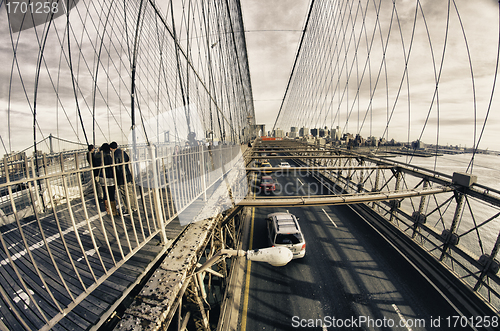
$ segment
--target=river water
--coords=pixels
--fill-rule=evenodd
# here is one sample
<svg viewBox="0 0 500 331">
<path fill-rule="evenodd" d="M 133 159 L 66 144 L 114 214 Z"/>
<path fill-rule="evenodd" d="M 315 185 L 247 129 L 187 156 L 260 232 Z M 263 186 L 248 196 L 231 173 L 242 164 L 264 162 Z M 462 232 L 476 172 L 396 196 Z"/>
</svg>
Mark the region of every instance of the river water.
<svg viewBox="0 0 500 331">
<path fill-rule="evenodd" d="M 389 159 L 400 162 L 409 163 L 416 166 L 420 166 L 425 168 L 446 174 L 451 176 L 455 172 L 471 172 L 467 170 L 473 154 L 446 155 L 435 157 L 415 157 L 411 158 L 406 156 L 399 156 Z M 497 190 L 500 190 L 500 155 L 475 154 L 472 170 L 472 174 L 477 176 L 477 183 L 484 185 Z"/>
<path fill-rule="evenodd" d="M 459 235 L 467 233 L 460 238 L 460 243 L 479 256 L 485 253 L 490 254 L 499 233 L 500 227 L 500 217 L 493 217 L 500 212 L 500 208 L 476 199 L 468 197 L 461 214 L 458 232 Z M 388 158 L 392 160 L 426 168 L 432 170 L 451 176 L 456 172 L 466 172 L 473 154 L 468 154 L 446 155 L 436 157 L 427 157 L 429 158 L 400 156 Z M 474 158 L 474 162 L 472 170 L 472 174 L 477 176 L 477 183 L 500 191 L 500 156 L 496 155 L 477 154 Z M 448 208 L 442 208 L 446 215 L 443 219 L 439 219 L 439 215 L 436 211 L 428 220 L 428 224 L 434 226 L 441 231 L 442 227 L 442 220 L 444 219 L 445 227 L 449 229 L 456 205 L 453 201 Z M 436 199 L 432 198 L 428 198 L 424 213 L 430 213 L 436 208 L 438 203 L 444 202 L 450 195 L 448 194 L 436 195 Z M 476 226 L 490 219 L 494 219 L 472 231 Z M 405 209 L 411 208 L 406 200 L 402 206 L 406 207 Z M 498 195 L 493 193 L 494 197 Z"/>
</svg>

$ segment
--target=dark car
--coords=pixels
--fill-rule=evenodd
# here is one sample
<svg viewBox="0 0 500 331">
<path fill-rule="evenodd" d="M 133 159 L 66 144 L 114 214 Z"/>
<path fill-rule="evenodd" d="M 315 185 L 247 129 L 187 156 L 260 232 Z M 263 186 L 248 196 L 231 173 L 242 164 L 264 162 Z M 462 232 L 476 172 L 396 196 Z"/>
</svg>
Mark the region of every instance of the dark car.
<svg viewBox="0 0 500 331">
<path fill-rule="evenodd" d="M 275 183 L 274 179 L 270 176 L 262 176 L 260 180 L 260 186 L 263 192 L 275 191 Z"/>
</svg>

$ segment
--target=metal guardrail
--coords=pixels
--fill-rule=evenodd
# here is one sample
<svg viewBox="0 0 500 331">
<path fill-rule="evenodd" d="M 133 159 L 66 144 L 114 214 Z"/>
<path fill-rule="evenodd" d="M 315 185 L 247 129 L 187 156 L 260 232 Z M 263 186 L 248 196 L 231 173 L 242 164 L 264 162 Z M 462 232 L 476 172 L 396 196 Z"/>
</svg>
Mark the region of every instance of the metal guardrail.
<svg viewBox="0 0 500 331">
<path fill-rule="evenodd" d="M 225 173 L 235 171 L 245 175 L 240 145 L 221 145 L 210 148 L 199 146 L 184 149 L 165 147 L 145 146 L 130 151 L 129 162 L 90 167 L 86 159 L 87 153 L 83 151 L 51 157 L 42 157 L 37 170 L 32 159 L 25 158 L 22 169 L 5 159 L 0 173 L 2 198 L 0 208 L 4 225 L 0 231 L 0 297 L 5 304 L 0 311 L 2 318 L 0 329 L 12 329 L 13 325 L 27 329 L 47 330 L 56 324 L 117 270 L 155 237 L 160 236 L 163 246 L 169 241 L 165 228 L 174 218 L 186 223 L 207 217 L 202 213 L 205 200 L 220 185 L 229 185 L 228 204 L 245 196 L 247 188 L 246 179 L 235 183 L 224 183 Z M 107 206 L 109 213 L 104 212 L 99 193 L 99 185 L 103 186 L 104 200 L 112 201 L 111 196 L 115 194 L 116 213 L 109 202 Z M 128 166 L 133 175 L 129 183 L 121 186 L 112 184 L 122 176 L 127 183 L 123 168 Z M 94 170 L 113 175 L 95 181 Z M 190 208 L 196 201 L 201 202 Z"/>
</svg>

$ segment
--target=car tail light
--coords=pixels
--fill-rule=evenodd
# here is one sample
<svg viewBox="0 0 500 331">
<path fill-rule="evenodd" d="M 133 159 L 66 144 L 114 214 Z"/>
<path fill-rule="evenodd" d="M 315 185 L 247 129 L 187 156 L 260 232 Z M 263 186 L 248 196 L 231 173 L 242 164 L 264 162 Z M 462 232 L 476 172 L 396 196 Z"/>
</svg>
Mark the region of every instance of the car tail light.
<svg viewBox="0 0 500 331">
<path fill-rule="evenodd" d="M 302 246 L 301 250 L 305 250 L 306 246 L 305 242 Z"/>
</svg>

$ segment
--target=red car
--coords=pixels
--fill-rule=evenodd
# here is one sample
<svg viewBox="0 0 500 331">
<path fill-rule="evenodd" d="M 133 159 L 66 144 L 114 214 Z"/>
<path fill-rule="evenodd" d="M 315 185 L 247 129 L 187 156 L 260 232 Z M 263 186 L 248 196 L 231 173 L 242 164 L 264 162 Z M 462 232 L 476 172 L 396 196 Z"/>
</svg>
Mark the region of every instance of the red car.
<svg viewBox="0 0 500 331">
<path fill-rule="evenodd" d="M 275 191 L 275 184 L 274 179 L 270 176 L 262 176 L 261 178 L 260 185 L 261 189 L 265 192 L 271 191 Z"/>
</svg>

